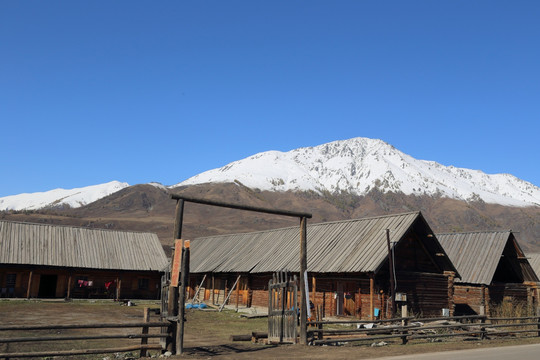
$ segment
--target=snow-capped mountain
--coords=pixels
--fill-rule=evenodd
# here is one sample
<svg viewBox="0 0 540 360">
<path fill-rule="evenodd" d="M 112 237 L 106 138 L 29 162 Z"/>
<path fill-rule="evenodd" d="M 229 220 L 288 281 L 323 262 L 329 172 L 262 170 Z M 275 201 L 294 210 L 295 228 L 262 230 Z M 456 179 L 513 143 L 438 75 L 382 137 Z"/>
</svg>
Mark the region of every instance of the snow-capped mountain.
<svg viewBox="0 0 540 360">
<path fill-rule="evenodd" d="M 44 192 L 19 194 L 0 198 L 0 210 L 35 210 L 45 208 L 64 206 L 67 205 L 73 208 L 79 207 L 91 203 L 125 188 L 129 186 L 129 184 L 116 181 L 113 181 L 108 183 L 80 188 L 70 189 L 56 189 Z"/>
<path fill-rule="evenodd" d="M 433 161 L 417 160 L 380 140 L 364 138 L 354 138 L 349 140 L 337 141 L 313 147 L 301 148 L 287 152 L 271 151 L 260 153 L 238 161 L 233 162 L 221 168 L 204 172 L 170 187 L 208 183 L 218 183 L 238 181 L 248 187 L 276 191 L 298 190 L 335 193 L 342 191 L 363 195 L 375 188 L 383 192 L 401 192 L 405 194 L 439 196 L 468 201 L 481 199 L 485 202 L 511 206 L 540 206 L 540 188 L 509 174 L 499 174 L 489 175 L 481 171 L 445 166 Z"/>
<path fill-rule="evenodd" d="M 540 206 L 540 188 L 509 174 L 500 174 L 488 175 L 481 171 L 445 166 L 433 161 L 418 160 L 379 140 L 364 138 L 355 138 L 347 140 L 337 141 L 313 147 L 301 148 L 287 152 L 271 151 L 260 153 L 247 158 L 233 162 L 221 168 L 207 171 L 168 188 L 207 183 L 226 183 L 239 182 L 248 187 L 274 191 L 314 191 L 320 193 L 348 192 L 359 195 L 363 195 L 374 189 L 384 192 L 400 192 L 407 195 L 430 196 L 439 196 L 468 201 L 482 200 L 487 203 L 521 207 L 526 206 Z M 130 186 L 126 183 L 113 181 L 109 183 L 68 190 L 58 189 L 45 192 L 15 195 L 0 198 L 0 210 L 35 210 L 45 208 L 68 206 L 74 208 L 86 205 Z M 149 183 L 153 186 L 163 190 L 168 189 L 159 183 Z"/>
</svg>

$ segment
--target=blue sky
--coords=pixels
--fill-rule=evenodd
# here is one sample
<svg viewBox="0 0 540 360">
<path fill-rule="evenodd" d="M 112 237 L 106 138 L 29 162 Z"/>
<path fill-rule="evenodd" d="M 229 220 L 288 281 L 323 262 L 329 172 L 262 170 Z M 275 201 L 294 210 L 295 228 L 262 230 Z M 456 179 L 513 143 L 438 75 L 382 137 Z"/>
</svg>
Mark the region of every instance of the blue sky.
<svg viewBox="0 0 540 360">
<path fill-rule="evenodd" d="M 536 1 L 140 1 L 0 1 L 0 7 L 0 110 L 2 149 L 0 160 L 0 197 L 22 193 L 87 186 L 117 180 L 134 184 L 155 181 L 171 186 L 196 174 L 263 151 L 292 149 L 361 136 L 382 139 L 415 158 L 494 173 L 509 173 L 540 186 L 540 2 Z"/>
</svg>

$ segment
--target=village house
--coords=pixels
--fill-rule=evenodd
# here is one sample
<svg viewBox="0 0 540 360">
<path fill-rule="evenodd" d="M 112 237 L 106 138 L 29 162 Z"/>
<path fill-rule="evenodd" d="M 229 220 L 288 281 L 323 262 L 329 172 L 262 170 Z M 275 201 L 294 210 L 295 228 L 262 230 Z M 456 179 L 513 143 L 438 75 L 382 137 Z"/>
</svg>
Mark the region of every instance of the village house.
<svg viewBox="0 0 540 360">
<path fill-rule="evenodd" d="M 489 231 L 485 232 L 450 233 L 436 235 L 449 257 L 462 277 L 455 282 L 454 296 L 455 310 L 457 314 L 489 314 L 492 307 L 500 305 L 504 300 L 513 301 L 514 306 L 523 305 L 532 310 L 538 303 L 538 278 L 520 247 L 515 236 L 512 231 Z"/>
<path fill-rule="evenodd" d="M 0 297 L 41 298 L 72 298 L 159 299 L 160 295 L 161 274 L 168 261 L 156 234 L 149 233 L 120 231 L 42 224 L 0 221 Z"/>
<path fill-rule="evenodd" d="M 307 229 L 307 260 L 309 299 L 324 310 L 324 316 L 352 316 L 365 319 L 389 317 L 391 276 L 394 281 L 399 304 L 408 304 L 409 313 L 421 315 L 440 315 L 443 309 L 453 310 L 452 298 L 453 282 L 457 273 L 420 211 L 402 214 L 316 224 L 308 224 Z M 274 272 L 286 269 L 297 274 L 299 270 L 299 227 L 240 234 L 222 235 L 195 239 L 191 243 L 191 270 L 190 295 L 194 296 L 196 288 L 200 288 L 198 300 L 221 304 L 229 293 L 229 304 L 239 304 L 243 306 L 268 306 L 268 283 Z M 389 255 L 387 240 L 387 228 L 392 250 Z M 391 274 L 389 268 L 389 258 L 393 263 L 395 271 Z M 236 281 L 236 289 L 231 289 Z"/>
</svg>

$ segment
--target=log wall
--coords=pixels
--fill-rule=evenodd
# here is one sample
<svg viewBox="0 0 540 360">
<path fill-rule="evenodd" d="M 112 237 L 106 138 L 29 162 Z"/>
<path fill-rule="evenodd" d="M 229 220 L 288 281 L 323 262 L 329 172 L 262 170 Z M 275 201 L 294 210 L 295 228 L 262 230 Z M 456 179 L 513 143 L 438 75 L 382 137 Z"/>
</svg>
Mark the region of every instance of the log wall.
<svg viewBox="0 0 540 360">
<path fill-rule="evenodd" d="M 0 297 L 13 297 L 24 298 L 28 296 L 32 298 L 42 297 L 40 293 L 41 276 L 56 275 L 56 286 L 49 297 L 64 298 L 68 296 L 68 284 L 70 298 L 116 298 L 116 279 L 120 281 L 120 298 L 133 299 L 159 299 L 160 295 L 161 274 L 157 272 L 142 272 L 110 271 L 86 269 L 72 269 L 45 267 L 28 268 L 20 267 L 5 267 L 0 269 Z M 15 275 L 15 287 L 11 291 L 7 285 L 8 274 L 11 276 Z M 92 281 L 92 286 L 79 286 L 78 280 Z M 108 290 L 104 284 L 112 281 Z M 30 271 L 33 275 L 30 281 Z M 27 290 L 30 284 L 30 291 Z"/>
</svg>

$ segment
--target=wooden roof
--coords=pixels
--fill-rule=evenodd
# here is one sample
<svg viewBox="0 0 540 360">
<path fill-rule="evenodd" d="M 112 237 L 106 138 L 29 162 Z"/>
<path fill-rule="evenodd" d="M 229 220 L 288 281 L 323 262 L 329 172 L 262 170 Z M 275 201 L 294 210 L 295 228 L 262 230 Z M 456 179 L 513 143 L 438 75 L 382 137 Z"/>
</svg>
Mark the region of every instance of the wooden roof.
<svg viewBox="0 0 540 360">
<path fill-rule="evenodd" d="M 386 229 L 390 229 L 390 241 L 397 243 L 410 231 L 421 229 L 424 234 L 423 240 L 427 249 L 438 252 L 445 252 L 434 237 L 426 237 L 432 232 L 420 212 L 412 212 L 402 214 L 307 225 L 307 271 L 322 273 L 377 272 L 387 259 Z M 241 272 L 262 273 L 282 270 L 299 271 L 299 257 L 300 231 L 299 226 L 258 232 L 216 236 L 194 239 L 191 245 L 190 271 L 194 273 L 215 272 Z M 446 257 L 435 257 L 442 269 L 456 270 Z"/>
<path fill-rule="evenodd" d="M 529 253 L 531 254 L 527 254 L 528 260 L 536 275 L 540 278 L 540 253 Z"/>
<path fill-rule="evenodd" d="M 438 234 L 436 235 L 449 257 L 456 267 L 461 275 L 461 280 L 455 281 L 462 283 L 490 285 L 493 281 L 495 273 L 503 255 L 504 251 L 510 241 L 515 251 L 517 261 L 519 261 L 519 268 L 514 268 L 523 281 L 538 281 L 538 279 L 524 255 L 512 231 L 507 231 L 494 231 Z"/>
<path fill-rule="evenodd" d="M 157 235 L 150 233 L 121 231 L 40 224 L 4 221 L 0 221 L 0 264 L 36 265 L 83 268 L 125 270 L 154 271 L 161 271 L 167 266 L 168 262 Z"/>
</svg>

